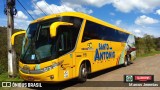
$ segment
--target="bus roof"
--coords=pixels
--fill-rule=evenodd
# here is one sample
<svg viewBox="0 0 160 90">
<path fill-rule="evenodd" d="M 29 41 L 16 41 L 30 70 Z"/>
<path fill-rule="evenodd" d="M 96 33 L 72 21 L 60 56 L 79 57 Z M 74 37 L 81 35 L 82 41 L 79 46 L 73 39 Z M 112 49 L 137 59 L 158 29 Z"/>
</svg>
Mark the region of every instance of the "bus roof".
<svg viewBox="0 0 160 90">
<path fill-rule="evenodd" d="M 117 30 L 130 34 L 131 34 L 131 33 L 123 29 L 109 23 L 101 20 L 92 16 L 79 12 L 62 12 L 64 13 L 59 13 L 46 16 L 42 17 L 37 19 L 30 23 L 34 23 L 45 20 L 57 17 L 66 16 L 72 16 L 77 17 L 91 21 L 105 26 L 116 29 Z"/>
</svg>

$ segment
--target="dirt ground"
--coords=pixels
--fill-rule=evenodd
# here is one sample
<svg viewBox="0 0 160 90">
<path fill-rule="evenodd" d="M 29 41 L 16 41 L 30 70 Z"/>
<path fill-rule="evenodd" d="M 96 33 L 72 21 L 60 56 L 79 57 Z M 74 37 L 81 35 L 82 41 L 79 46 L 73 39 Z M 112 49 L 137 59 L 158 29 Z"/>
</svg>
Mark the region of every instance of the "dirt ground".
<svg viewBox="0 0 160 90">
<path fill-rule="evenodd" d="M 99 75 L 93 78 L 88 80 L 89 81 L 123 81 L 123 75 L 128 74 L 132 74 L 133 76 L 133 74 L 137 75 L 138 73 L 138 75 L 142 74 L 143 76 L 143 74 L 154 75 L 154 80 L 156 81 L 160 81 L 160 55 L 154 55 L 156 56 L 151 56 L 143 58 L 138 59 L 134 61 L 134 64 L 129 65 L 131 66 L 123 67 L 118 67 L 113 70 L 110 70 L 105 73 L 104 72 L 99 74 Z M 160 84 L 159 82 L 159 87 L 68 87 L 64 89 L 68 90 L 160 90 Z"/>
</svg>

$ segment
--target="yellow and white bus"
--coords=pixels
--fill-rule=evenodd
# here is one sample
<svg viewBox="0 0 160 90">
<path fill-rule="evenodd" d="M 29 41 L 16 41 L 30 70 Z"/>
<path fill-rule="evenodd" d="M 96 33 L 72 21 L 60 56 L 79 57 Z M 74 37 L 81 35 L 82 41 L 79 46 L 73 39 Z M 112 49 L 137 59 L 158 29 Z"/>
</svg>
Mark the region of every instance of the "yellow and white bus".
<svg viewBox="0 0 160 90">
<path fill-rule="evenodd" d="M 130 64 L 136 58 L 135 43 L 134 35 L 124 30 L 113 25 L 83 13 L 75 12 L 65 12 L 63 13 L 55 14 L 43 17 L 33 21 L 28 27 L 29 28 L 25 31 L 18 32 L 12 35 L 11 42 L 14 46 L 14 37 L 20 34 L 25 33 L 25 37 L 24 37 L 21 56 L 19 62 L 19 71 L 21 78 L 27 81 L 52 81 L 54 82 L 59 81 L 63 81 L 68 80 L 73 78 L 77 78 L 81 81 L 86 81 L 88 74 L 108 68 L 123 64 L 126 66 Z"/>
</svg>

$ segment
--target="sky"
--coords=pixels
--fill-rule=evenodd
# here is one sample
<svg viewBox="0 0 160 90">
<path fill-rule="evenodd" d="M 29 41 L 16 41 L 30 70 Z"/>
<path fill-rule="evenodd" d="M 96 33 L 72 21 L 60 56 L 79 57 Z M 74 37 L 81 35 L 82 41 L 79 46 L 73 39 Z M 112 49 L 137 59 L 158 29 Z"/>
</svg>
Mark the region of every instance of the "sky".
<svg viewBox="0 0 160 90">
<path fill-rule="evenodd" d="M 32 16 L 35 19 L 45 16 L 46 13 L 48 15 L 52 14 L 69 11 L 78 12 L 82 12 L 90 15 L 107 22 L 117 26 L 131 32 L 138 37 L 143 37 L 145 33 L 146 34 L 152 35 L 155 37 L 160 37 L 160 0 L 19 0 L 24 6 L 27 10 Z M 16 2 L 16 6 L 15 7 L 17 10 L 17 14 L 13 17 L 15 17 L 14 27 L 20 29 L 27 29 L 27 27 L 32 20 L 33 20 L 26 12 L 18 2 Z M 6 26 L 7 24 L 7 18 L 5 14 L 4 13 L 3 14 L 6 1 L 7 0 L 0 0 L 0 11 L 0 26 Z M 42 10 L 44 11 L 42 13 L 41 9 Z"/>
</svg>

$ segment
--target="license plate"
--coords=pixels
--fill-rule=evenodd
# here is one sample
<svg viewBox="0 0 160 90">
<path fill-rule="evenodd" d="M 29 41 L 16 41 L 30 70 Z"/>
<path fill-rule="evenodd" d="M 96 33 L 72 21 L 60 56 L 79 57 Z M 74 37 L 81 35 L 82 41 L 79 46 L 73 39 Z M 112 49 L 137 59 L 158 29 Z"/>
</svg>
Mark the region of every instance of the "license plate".
<svg viewBox="0 0 160 90">
<path fill-rule="evenodd" d="M 33 81 L 34 79 L 34 77 L 28 77 L 28 80 Z"/>
</svg>

